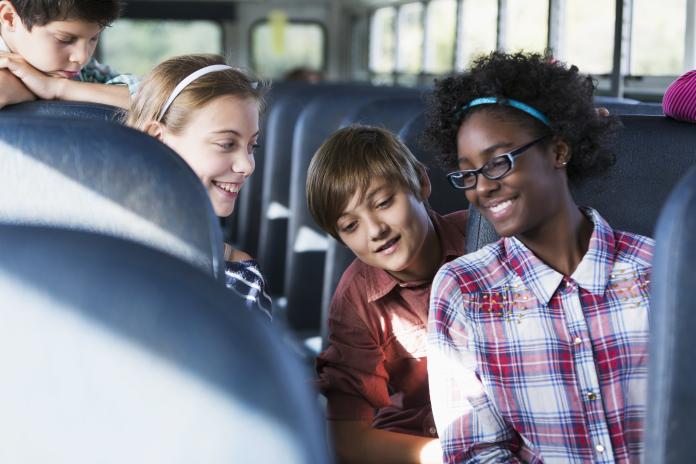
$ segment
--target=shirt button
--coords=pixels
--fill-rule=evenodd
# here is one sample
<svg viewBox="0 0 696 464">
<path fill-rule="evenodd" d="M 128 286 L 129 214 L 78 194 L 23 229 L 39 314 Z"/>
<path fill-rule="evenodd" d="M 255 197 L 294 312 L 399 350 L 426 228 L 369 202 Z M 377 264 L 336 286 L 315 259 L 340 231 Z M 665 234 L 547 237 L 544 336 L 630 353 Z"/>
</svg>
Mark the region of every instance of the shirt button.
<svg viewBox="0 0 696 464">
<path fill-rule="evenodd" d="M 579 337 L 575 337 L 574 342 L 575 345 L 580 345 L 582 343 L 582 339 Z"/>
<path fill-rule="evenodd" d="M 600 453 L 603 453 L 605 451 L 605 447 L 601 444 L 599 444 L 595 446 L 596 451 Z"/>
<path fill-rule="evenodd" d="M 432 426 L 429 429 L 429 433 L 434 436 L 438 435 L 437 434 L 437 432 L 436 427 Z"/>
<path fill-rule="evenodd" d="M 587 398 L 592 401 L 596 400 L 597 398 L 597 396 L 595 392 L 590 391 L 590 392 L 587 393 Z"/>
</svg>

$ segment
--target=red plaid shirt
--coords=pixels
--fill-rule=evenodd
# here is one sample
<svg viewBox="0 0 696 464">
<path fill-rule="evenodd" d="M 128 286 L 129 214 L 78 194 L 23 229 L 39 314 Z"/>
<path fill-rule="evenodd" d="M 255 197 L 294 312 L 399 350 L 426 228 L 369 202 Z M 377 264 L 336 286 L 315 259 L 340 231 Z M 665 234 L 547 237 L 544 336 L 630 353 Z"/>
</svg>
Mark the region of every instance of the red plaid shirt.
<svg viewBox="0 0 696 464">
<path fill-rule="evenodd" d="M 595 225 L 588 251 L 572 275 L 566 277 L 547 266 L 515 238 L 505 238 L 470 255 L 466 255 L 442 267 L 433 284 L 429 325 L 428 350 L 431 401 L 446 463 L 465 462 L 595 463 L 640 462 L 646 397 L 648 338 L 648 287 L 654 242 L 649 238 L 613 230 L 593 209 L 583 210 Z"/>
</svg>

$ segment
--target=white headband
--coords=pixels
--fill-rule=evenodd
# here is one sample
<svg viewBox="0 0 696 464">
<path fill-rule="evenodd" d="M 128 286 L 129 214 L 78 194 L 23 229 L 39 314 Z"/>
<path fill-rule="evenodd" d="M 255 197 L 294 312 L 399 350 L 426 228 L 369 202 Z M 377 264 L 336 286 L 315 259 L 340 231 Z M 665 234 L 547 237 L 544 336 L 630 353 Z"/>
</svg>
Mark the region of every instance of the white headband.
<svg viewBox="0 0 696 464">
<path fill-rule="evenodd" d="M 172 92 L 165 104 L 157 120 L 160 121 L 166 113 L 168 109 L 177 96 L 189 85 L 198 78 L 210 73 L 230 69 L 234 69 L 230 66 L 221 64 L 217 64 L 204 67 L 190 74 L 179 83 Z"/>
</svg>

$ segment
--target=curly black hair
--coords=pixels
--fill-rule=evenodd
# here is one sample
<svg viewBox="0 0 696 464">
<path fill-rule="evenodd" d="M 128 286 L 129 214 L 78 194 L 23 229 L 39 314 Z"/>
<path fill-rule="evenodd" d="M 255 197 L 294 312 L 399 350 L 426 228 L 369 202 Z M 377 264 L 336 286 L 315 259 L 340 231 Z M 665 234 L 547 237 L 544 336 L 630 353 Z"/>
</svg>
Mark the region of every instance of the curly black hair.
<svg viewBox="0 0 696 464">
<path fill-rule="evenodd" d="M 477 111 L 488 111 L 498 117 L 507 119 L 514 118 L 538 136 L 549 134 L 559 137 L 569 145 L 571 154 L 567 169 L 569 180 L 574 181 L 607 171 L 615 161 L 615 156 L 609 147 L 609 142 L 620 125 L 617 116 L 598 116 L 593 100 L 595 85 L 591 77 L 579 73 L 577 66 L 569 67 L 542 54 L 494 52 L 475 60 L 469 72 L 436 81 L 435 90 L 430 98 L 423 143 L 442 154 L 440 160 L 445 168 L 457 169 L 457 133 L 464 120 Z M 550 128 L 531 116 L 515 108 L 503 104 L 479 105 L 462 112 L 463 107 L 473 100 L 481 97 L 496 97 L 500 100 L 514 99 L 533 107 L 547 117 L 550 122 Z"/>
</svg>

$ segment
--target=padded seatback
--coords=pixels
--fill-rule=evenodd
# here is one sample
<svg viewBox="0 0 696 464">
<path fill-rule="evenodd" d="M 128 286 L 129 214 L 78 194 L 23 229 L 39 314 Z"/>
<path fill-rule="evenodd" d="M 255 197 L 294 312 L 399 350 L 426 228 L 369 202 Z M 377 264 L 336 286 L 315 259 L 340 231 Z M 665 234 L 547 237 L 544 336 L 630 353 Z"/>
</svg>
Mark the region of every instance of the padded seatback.
<svg viewBox="0 0 696 464">
<path fill-rule="evenodd" d="M 244 186 L 237 199 L 234 214 L 225 219 L 230 241 L 252 256 L 257 256 L 258 252 L 260 221 L 261 221 L 263 180 L 267 159 L 273 152 L 268 149 L 268 145 L 273 139 L 278 129 L 277 122 L 269 133 L 268 117 L 276 101 L 300 91 L 310 84 L 298 82 L 274 82 L 265 96 L 265 111 L 261 114 L 260 131 L 258 142 L 259 146 L 255 153 L 255 173 L 247 179 Z"/>
<path fill-rule="evenodd" d="M 123 110 L 119 108 L 103 104 L 82 102 L 49 100 L 38 100 L 34 101 L 21 103 L 4 107 L 0 110 L 0 114 L 28 115 L 33 116 L 47 116 L 62 117 L 72 119 L 86 119 L 107 120 L 116 121 L 120 119 Z"/>
<path fill-rule="evenodd" d="M 693 458 L 693 438 L 696 433 L 696 390 L 694 386 L 696 367 L 696 359 L 693 354 L 693 340 L 696 327 L 696 271 L 694 267 L 696 258 L 696 167 L 692 167 L 671 194 L 660 216 L 656 231 L 656 244 L 651 281 L 650 336 L 650 354 L 647 402 L 648 410 L 645 432 L 645 454 L 643 462 L 654 464 L 681 463 L 691 462 Z"/>
<path fill-rule="evenodd" d="M 11 463 L 157 463 L 190 462 L 213 463 L 328 463 L 325 429 L 319 418 L 315 392 L 310 393 L 304 370 L 281 341 L 282 336 L 244 305 L 242 299 L 189 264 L 139 244 L 89 233 L 27 226 L 0 226 L 0 363 L 3 369 L 0 397 L 2 443 L 0 461 Z"/>
<path fill-rule="evenodd" d="M 264 154 L 266 158 L 262 175 L 261 215 L 258 230 L 259 237 L 257 258 L 267 280 L 269 292 L 273 295 L 282 295 L 284 291 L 284 282 L 287 236 L 288 219 L 290 215 L 290 191 L 293 150 L 293 142 L 295 135 L 295 126 L 301 113 L 309 102 L 321 95 L 331 95 L 349 89 L 357 93 L 367 86 L 343 84 L 301 85 L 294 84 L 289 92 L 284 92 L 275 98 L 267 116 Z"/>
<path fill-rule="evenodd" d="M 419 93 L 415 93 L 404 96 L 397 96 L 385 98 L 380 98 L 369 102 L 357 108 L 345 117 L 342 123 L 343 127 L 354 124 L 382 127 L 388 130 L 396 135 L 398 135 L 402 128 L 416 115 L 423 111 L 425 103 L 423 97 Z"/>
<path fill-rule="evenodd" d="M 620 117 L 623 125 L 615 142 L 616 164 L 606 175 L 585 180 L 578 185 L 570 185 L 576 204 L 593 207 L 616 229 L 652 236 L 659 213 L 669 193 L 683 173 L 696 163 L 696 132 L 691 124 L 678 122 L 665 117 L 631 115 Z M 474 251 L 498 238 L 493 228 L 475 209 L 471 207 L 467 239 L 467 252 Z"/>
<path fill-rule="evenodd" d="M 600 105 L 604 107 L 613 115 L 621 116 L 624 115 L 650 115 L 659 116 L 663 115 L 662 105 L 659 103 L 644 103 L 639 103 L 628 104 L 616 103 L 609 103 Z"/>
<path fill-rule="evenodd" d="M 347 118 L 364 105 L 385 97 L 420 97 L 422 91 L 409 88 L 384 88 L 372 87 L 357 93 L 353 91 L 337 92 L 331 95 L 315 97 L 305 108 L 297 121 L 293 143 L 293 149 L 290 192 L 290 206 L 291 214 L 288 222 L 284 293 L 287 299 L 287 320 L 293 328 L 318 333 L 320 328 L 322 284 L 324 272 L 324 260 L 328 242 L 327 235 L 316 226 L 308 210 L 306 200 L 306 186 L 307 172 L 312 156 L 329 135 L 348 122 Z"/>
<path fill-rule="evenodd" d="M 62 118 L 30 116 L 13 116 L 0 112 L 0 224 L 36 224 L 91 231 L 129 239 L 157 248 L 194 264 L 209 274 L 223 278 L 224 269 L 221 231 L 204 187 L 188 165 L 169 148 L 148 135 L 113 122 L 90 120 L 67 120 Z"/>
</svg>

